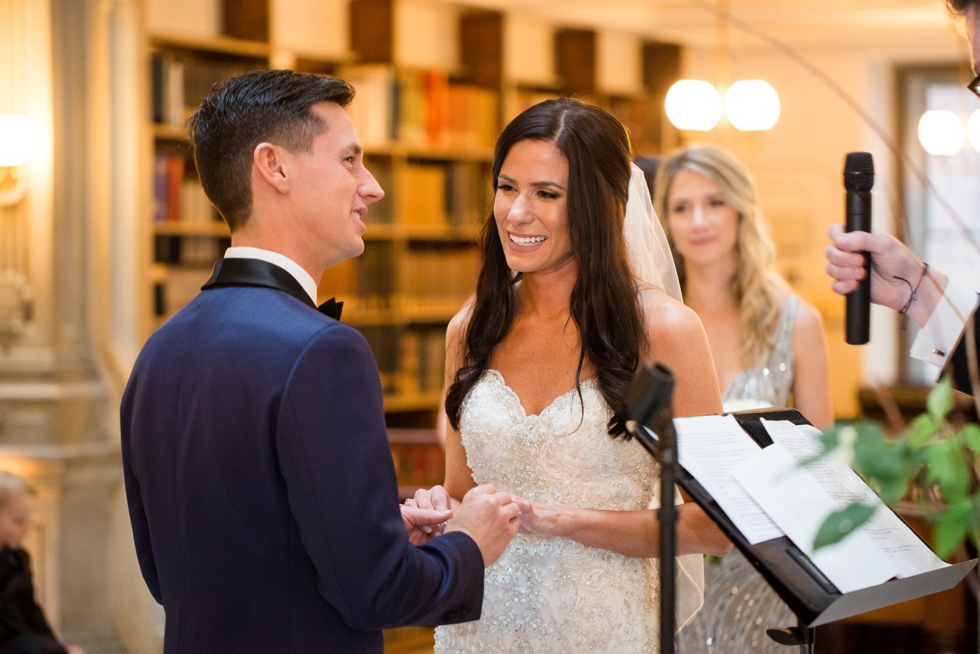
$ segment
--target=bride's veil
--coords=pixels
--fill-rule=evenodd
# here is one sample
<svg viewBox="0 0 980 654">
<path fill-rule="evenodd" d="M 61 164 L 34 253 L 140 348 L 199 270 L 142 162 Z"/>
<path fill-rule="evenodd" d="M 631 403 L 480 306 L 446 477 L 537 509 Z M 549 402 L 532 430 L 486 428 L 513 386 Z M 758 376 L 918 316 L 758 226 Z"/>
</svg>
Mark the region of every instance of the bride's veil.
<svg viewBox="0 0 980 654">
<path fill-rule="evenodd" d="M 638 279 L 648 284 L 662 289 L 680 302 L 682 298 L 680 284 L 666 235 L 656 215 L 647 183 L 643 171 L 635 164 L 631 164 L 632 171 L 626 208 L 624 226 L 624 234 L 634 275 Z"/>
<path fill-rule="evenodd" d="M 634 276 L 647 284 L 664 290 L 678 301 L 682 300 L 680 285 L 674 262 L 665 233 L 656 215 L 643 171 L 633 163 L 624 226 L 624 233 Z M 703 604 L 704 583 L 703 555 L 697 554 L 677 557 L 677 621 L 678 629 L 688 624 Z M 650 506 L 655 509 L 660 506 L 660 487 L 658 482 L 654 490 L 654 499 Z M 680 494 L 676 492 L 677 503 L 681 502 Z"/>
</svg>

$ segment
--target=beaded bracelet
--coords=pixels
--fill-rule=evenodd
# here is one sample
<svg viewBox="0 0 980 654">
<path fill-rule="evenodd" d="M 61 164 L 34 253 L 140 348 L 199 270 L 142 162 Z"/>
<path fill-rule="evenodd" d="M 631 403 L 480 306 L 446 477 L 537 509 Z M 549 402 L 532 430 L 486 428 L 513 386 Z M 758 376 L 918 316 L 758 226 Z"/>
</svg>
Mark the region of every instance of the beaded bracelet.
<svg viewBox="0 0 980 654">
<path fill-rule="evenodd" d="M 929 267 L 928 263 L 923 263 L 923 271 L 920 279 L 914 289 L 909 281 L 901 277 L 893 276 L 893 278 L 904 282 L 909 286 L 911 293 L 909 299 L 905 305 L 899 310 L 901 314 L 906 314 L 914 301 L 917 297 L 917 292 L 928 272 Z"/>
</svg>

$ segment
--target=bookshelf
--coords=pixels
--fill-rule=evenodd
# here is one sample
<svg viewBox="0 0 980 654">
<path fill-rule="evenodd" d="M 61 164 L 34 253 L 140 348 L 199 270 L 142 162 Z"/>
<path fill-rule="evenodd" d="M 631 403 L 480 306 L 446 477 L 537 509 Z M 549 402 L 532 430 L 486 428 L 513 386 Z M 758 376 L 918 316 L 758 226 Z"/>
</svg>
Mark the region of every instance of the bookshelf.
<svg viewBox="0 0 980 654">
<path fill-rule="evenodd" d="M 153 300 L 151 325 L 155 328 L 195 296 L 210 274 L 213 265 L 230 243 L 229 231 L 207 199 L 198 180 L 186 131 L 186 122 L 194 108 L 202 101 L 213 83 L 244 72 L 268 67 L 271 47 L 267 36 L 253 26 L 251 31 L 231 17 L 260 11 L 255 2 L 243 0 L 237 2 L 225 1 L 221 8 L 222 21 L 221 32 L 214 34 L 181 34 L 165 28 L 151 31 L 148 41 L 150 80 L 150 132 L 152 136 L 153 204 L 151 232 L 153 243 L 153 263 L 149 276 Z"/>
<path fill-rule="evenodd" d="M 443 383 L 445 326 L 474 291 L 481 258 L 476 243 L 481 225 L 492 207 L 490 171 L 493 147 L 503 123 L 531 104 L 556 96 L 573 96 L 606 107 L 629 127 L 637 154 L 661 153 L 679 142 L 663 115 L 663 98 L 679 70 L 679 47 L 578 28 L 559 28 L 500 12 L 444 3 L 438 11 L 420 0 L 326 0 L 301 21 L 290 10 L 292 0 L 210 0 L 215 18 L 208 27 L 182 32 L 173 28 L 180 22 L 150 25 L 147 43 L 150 90 L 153 261 L 146 278 L 153 289 L 152 326 L 157 326 L 196 294 L 230 241 L 228 229 L 202 194 L 184 126 L 212 83 L 254 68 L 289 67 L 303 72 L 332 73 L 350 81 L 358 92 L 349 110 L 365 149 L 365 162 L 387 193 L 366 215 L 365 254 L 327 270 L 320 281 L 321 300 L 334 296 L 345 302 L 344 321 L 364 333 L 376 356 L 385 393 L 385 413 L 390 430 L 422 430 L 426 442 L 393 443 L 393 451 L 410 447 L 440 449 L 434 429 Z M 421 475 L 399 466 L 403 490 L 442 482 L 442 464 L 421 468 Z M 425 47 L 406 47 L 406 32 L 414 41 L 426 41 Z M 413 454 L 404 461 L 430 461 Z M 414 40 L 415 32 L 436 36 Z"/>
</svg>

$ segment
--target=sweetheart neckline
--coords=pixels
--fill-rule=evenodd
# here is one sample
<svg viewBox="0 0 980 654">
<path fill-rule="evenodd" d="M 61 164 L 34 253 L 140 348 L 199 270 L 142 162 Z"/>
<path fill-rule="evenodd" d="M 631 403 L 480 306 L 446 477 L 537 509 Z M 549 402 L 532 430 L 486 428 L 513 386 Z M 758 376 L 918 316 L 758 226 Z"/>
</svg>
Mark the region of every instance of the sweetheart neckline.
<svg viewBox="0 0 980 654">
<path fill-rule="evenodd" d="M 495 369 L 491 368 L 486 368 L 484 375 L 491 373 L 496 376 L 504 390 L 514 398 L 520 408 L 524 418 L 539 418 L 547 412 L 561 400 L 571 394 L 576 393 L 578 389 L 574 388 L 556 397 L 539 412 L 535 414 L 529 414 L 523 404 L 519 395 L 507 383 L 502 373 Z M 598 376 L 594 374 L 581 381 L 583 387 L 588 383 L 591 387 Z"/>
</svg>

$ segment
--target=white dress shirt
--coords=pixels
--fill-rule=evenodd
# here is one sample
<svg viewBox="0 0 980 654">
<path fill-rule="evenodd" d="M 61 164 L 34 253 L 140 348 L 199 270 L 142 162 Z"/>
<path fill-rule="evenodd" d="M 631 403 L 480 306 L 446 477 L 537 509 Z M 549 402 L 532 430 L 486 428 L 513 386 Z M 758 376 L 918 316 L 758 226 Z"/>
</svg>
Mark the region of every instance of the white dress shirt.
<svg viewBox="0 0 980 654">
<path fill-rule="evenodd" d="M 307 271 L 291 259 L 279 253 L 263 249 L 243 246 L 235 246 L 227 249 L 224 258 L 237 258 L 262 260 L 275 265 L 283 269 L 294 277 L 309 296 L 315 305 L 317 304 L 317 283 Z"/>
<path fill-rule="evenodd" d="M 936 366 L 940 369 L 945 365 L 948 357 L 954 350 L 967 321 L 976 308 L 978 299 L 977 294 L 967 289 L 950 278 L 943 296 L 926 323 L 921 329 L 910 350 L 911 356 Z"/>
</svg>

